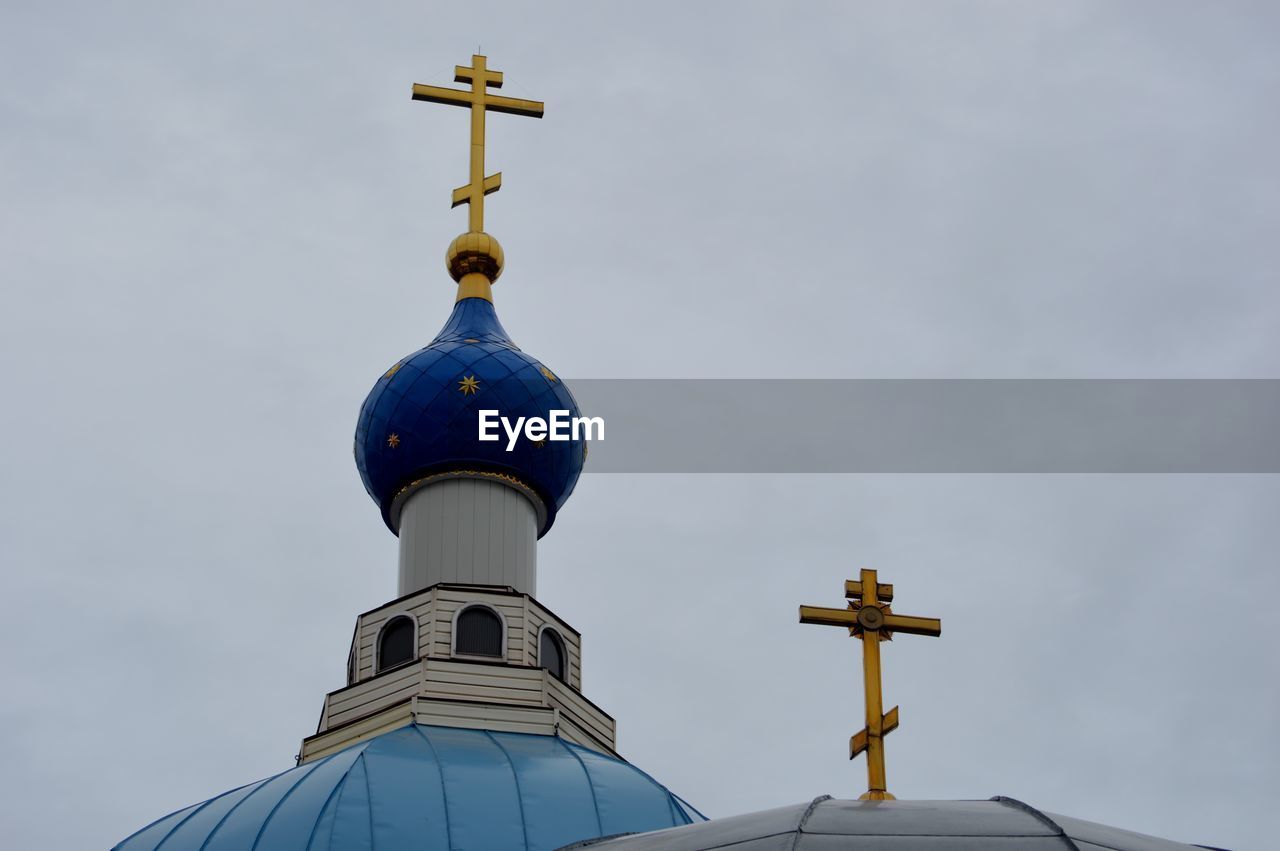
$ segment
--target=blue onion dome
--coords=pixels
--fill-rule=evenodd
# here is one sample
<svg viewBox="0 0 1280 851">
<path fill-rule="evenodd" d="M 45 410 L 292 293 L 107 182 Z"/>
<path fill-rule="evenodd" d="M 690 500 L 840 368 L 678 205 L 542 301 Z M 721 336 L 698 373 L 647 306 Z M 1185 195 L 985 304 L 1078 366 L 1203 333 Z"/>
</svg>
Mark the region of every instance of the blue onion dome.
<svg viewBox="0 0 1280 851">
<path fill-rule="evenodd" d="M 704 817 L 642 771 L 621 760 L 548 736 L 410 724 L 261 781 L 244 786 L 161 818 L 115 846 L 116 851 L 219 851 L 254 848 L 275 851 L 318 851 L 322 849 L 524 849 L 546 851 L 601 836 L 650 831 L 704 821 Z"/>
<path fill-rule="evenodd" d="M 479 411 L 493 410 L 513 424 L 521 417 L 549 419 L 552 411 L 565 411 L 561 418 L 579 417 L 578 405 L 566 385 L 545 365 L 517 347 L 499 321 L 485 281 L 484 291 L 469 296 L 465 285 L 444 328 L 429 345 L 395 364 L 377 381 L 360 409 L 355 438 L 355 459 L 366 490 L 379 505 L 388 528 L 398 533 L 399 513 L 405 499 L 422 485 L 447 477 L 492 477 L 529 495 L 537 511 L 540 537 L 551 527 L 557 513 L 572 492 L 585 462 L 585 439 L 530 441 L 521 436 L 510 452 L 505 431 L 495 423 L 496 442 L 478 440 Z"/>
</svg>

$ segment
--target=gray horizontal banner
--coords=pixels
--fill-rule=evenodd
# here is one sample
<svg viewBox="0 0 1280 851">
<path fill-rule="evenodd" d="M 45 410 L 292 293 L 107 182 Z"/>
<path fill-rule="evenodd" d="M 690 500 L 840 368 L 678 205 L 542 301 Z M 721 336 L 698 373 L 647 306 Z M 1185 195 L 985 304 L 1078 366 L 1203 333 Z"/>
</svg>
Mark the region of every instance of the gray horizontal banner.
<svg viewBox="0 0 1280 851">
<path fill-rule="evenodd" d="M 605 419 L 605 440 L 590 442 L 587 473 L 1280 473 L 1280 380 L 752 380 L 583 379 L 567 381 L 585 415 Z"/>
</svg>

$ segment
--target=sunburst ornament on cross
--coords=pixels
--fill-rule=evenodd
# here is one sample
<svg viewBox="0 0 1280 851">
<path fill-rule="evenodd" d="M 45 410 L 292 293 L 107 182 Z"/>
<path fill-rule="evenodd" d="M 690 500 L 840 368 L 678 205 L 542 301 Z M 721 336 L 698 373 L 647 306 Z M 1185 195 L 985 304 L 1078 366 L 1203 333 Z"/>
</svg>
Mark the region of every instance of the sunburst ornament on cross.
<svg viewBox="0 0 1280 851">
<path fill-rule="evenodd" d="M 893 598 L 893 585 L 878 582 L 876 570 L 862 569 L 859 581 L 847 580 L 845 584 L 846 609 L 800 606 L 800 623 L 848 627 L 850 636 L 860 638 L 863 645 L 864 686 L 866 727 L 850 738 L 849 759 L 865 751 L 867 755 L 868 791 L 860 797 L 865 800 L 890 800 L 895 797 L 887 791 L 884 757 L 883 737 L 898 726 L 898 707 L 893 707 L 887 714 L 883 712 L 880 666 L 880 642 L 890 640 L 894 632 L 933 636 L 941 635 L 940 619 L 907 616 L 893 613 L 889 605 Z"/>
<path fill-rule="evenodd" d="M 455 66 L 455 82 L 471 84 L 470 91 L 419 84 L 413 84 L 412 99 L 468 108 L 471 114 L 470 181 L 452 192 L 453 207 L 466 203 L 469 207 L 469 230 L 454 240 L 447 252 L 446 265 L 459 286 L 458 299 L 477 297 L 492 300 L 491 286 L 501 272 L 504 260 L 501 247 L 497 240 L 484 232 L 484 197 L 501 188 L 501 172 L 485 176 L 485 115 L 490 111 L 541 118 L 544 112 L 543 102 L 505 97 L 490 93 L 488 89 L 502 87 L 503 73 L 488 68 L 486 56 L 473 54 L 471 66 Z"/>
</svg>

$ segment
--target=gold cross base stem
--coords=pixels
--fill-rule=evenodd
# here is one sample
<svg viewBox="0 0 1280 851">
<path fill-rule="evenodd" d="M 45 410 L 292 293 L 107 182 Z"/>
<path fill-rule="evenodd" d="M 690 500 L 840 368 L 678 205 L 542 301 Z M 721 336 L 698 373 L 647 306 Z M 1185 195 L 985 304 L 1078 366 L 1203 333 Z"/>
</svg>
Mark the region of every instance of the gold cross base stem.
<svg viewBox="0 0 1280 851">
<path fill-rule="evenodd" d="M 455 302 L 459 302 L 469 298 L 480 298 L 490 302 L 493 302 L 492 283 L 488 278 L 479 273 L 472 273 L 463 276 L 458 282 L 458 287 Z"/>
</svg>

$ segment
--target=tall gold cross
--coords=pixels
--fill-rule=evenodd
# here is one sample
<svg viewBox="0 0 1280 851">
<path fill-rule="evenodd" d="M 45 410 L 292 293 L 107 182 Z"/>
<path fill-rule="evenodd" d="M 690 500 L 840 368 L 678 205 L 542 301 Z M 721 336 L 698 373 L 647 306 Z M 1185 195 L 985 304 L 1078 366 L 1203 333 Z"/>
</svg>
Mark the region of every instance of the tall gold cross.
<svg viewBox="0 0 1280 851">
<path fill-rule="evenodd" d="M 413 84 L 412 99 L 471 108 L 471 135 L 470 182 L 453 191 L 452 206 L 469 203 L 469 232 L 483 233 L 483 196 L 497 191 L 501 184 L 501 173 L 484 176 L 485 112 L 492 111 L 541 118 L 545 109 L 542 102 L 510 98 L 488 93 L 487 88 L 501 88 L 504 74 L 487 68 L 485 55 L 472 55 L 472 66 L 455 66 L 455 82 L 472 84 L 470 91 L 418 84 Z"/>
<path fill-rule="evenodd" d="M 867 755 L 868 791 L 860 797 L 865 800 L 882 800 L 895 798 L 887 791 L 884 760 L 883 737 L 898 726 L 898 706 L 883 714 L 880 665 L 880 642 L 892 639 L 893 631 L 938 637 L 942 631 L 940 619 L 916 617 L 892 613 L 889 604 L 893 598 L 893 585 L 878 582 L 875 570 L 862 569 L 859 582 L 846 580 L 845 595 L 849 601 L 846 609 L 800 606 L 800 623 L 847 627 L 850 635 L 862 639 L 863 649 L 865 709 L 866 727 L 850 739 L 850 760 L 865 751 Z"/>
</svg>

